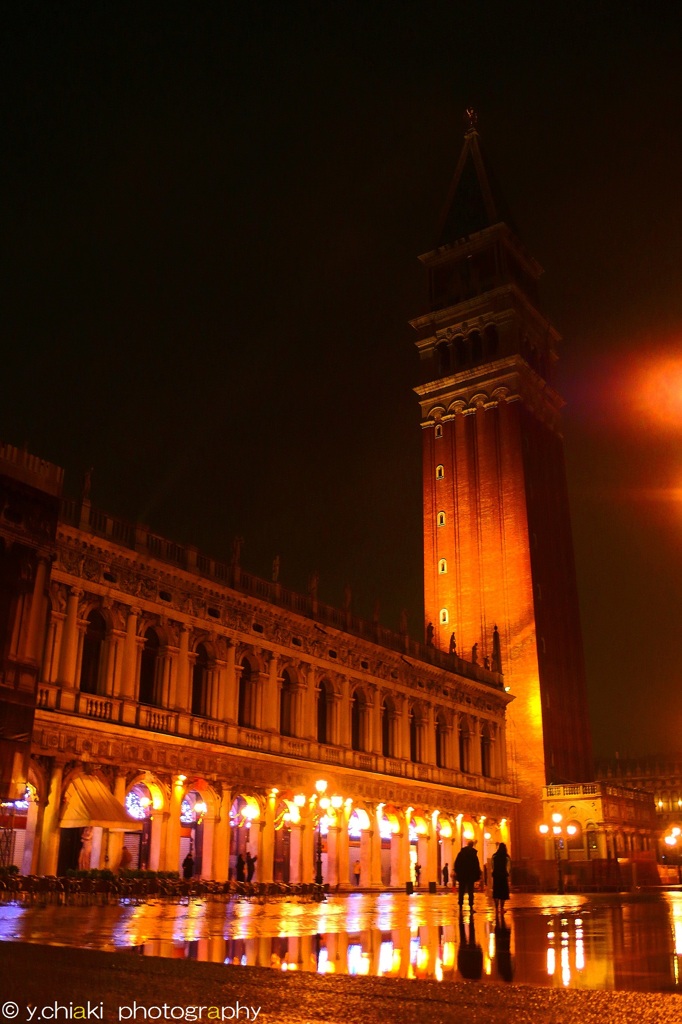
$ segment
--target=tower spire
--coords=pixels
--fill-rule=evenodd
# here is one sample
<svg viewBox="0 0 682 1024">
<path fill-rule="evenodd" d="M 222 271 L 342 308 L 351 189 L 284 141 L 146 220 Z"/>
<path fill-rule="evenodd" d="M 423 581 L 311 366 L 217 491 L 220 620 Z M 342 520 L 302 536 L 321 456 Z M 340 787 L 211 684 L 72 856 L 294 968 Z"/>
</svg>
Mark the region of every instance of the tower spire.
<svg viewBox="0 0 682 1024">
<path fill-rule="evenodd" d="M 437 247 L 450 244 L 502 221 L 509 221 L 505 203 L 495 183 L 481 147 L 478 129 L 478 115 L 473 107 L 467 107 L 464 114 L 464 143 L 440 218 Z"/>
</svg>

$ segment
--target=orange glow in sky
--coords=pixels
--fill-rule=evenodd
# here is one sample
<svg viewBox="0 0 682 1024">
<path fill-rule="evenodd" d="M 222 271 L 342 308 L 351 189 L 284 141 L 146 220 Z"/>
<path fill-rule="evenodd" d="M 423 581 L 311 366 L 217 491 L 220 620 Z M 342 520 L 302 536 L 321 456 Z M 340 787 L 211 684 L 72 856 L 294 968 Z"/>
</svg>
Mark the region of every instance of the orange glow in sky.
<svg viewBox="0 0 682 1024">
<path fill-rule="evenodd" d="M 634 386 L 632 390 L 639 411 L 650 421 L 665 429 L 682 430 L 682 355 L 679 351 L 674 354 L 653 354 L 635 368 L 633 365 Z"/>
</svg>

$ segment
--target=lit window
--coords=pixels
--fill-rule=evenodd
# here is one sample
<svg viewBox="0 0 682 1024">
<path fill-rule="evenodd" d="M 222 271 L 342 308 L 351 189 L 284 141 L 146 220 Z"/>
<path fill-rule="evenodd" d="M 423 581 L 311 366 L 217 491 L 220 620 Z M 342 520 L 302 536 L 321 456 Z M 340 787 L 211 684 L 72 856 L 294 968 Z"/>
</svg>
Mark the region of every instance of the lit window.
<svg viewBox="0 0 682 1024">
<path fill-rule="evenodd" d="M 440 528 L 446 524 L 446 515 L 444 511 L 439 511 L 437 518 L 437 523 Z"/>
<path fill-rule="evenodd" d="M 436 479 L 440 480 L 445 478 L 444 477 L 444 466 L 439 464 L 436 468 Z"/>
<path fill-rule="evenodd" d="M 446 559 L 439 559 L 438 570 L 441 575 L 447 573 L 447 563 Z"/>
<path fill-rule="evenodd" d="M 442 438 L 443 434 L 443 429 L 441 424 L 437 424 L 435 427 L 435 438 Z"/>
<path fill-rule="evenodd" d="M 440 612 L 440 625 L 447 625 L 449 621 L 448 609 L 444 608 Z"/>
</svg>

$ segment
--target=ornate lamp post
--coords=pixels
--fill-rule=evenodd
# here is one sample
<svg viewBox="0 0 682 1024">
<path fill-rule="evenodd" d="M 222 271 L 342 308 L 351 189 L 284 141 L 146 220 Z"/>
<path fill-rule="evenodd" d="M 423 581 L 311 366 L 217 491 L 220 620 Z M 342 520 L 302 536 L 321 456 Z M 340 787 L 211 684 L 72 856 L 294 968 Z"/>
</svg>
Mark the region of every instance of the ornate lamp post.
<svg viewBox="0 0 682 1024">
<path fill-rule="evenodd" d="M 572 836 L 576 834 L 577 830 L 576 826 L 570 824 L 566 826 L 562 826 L 563 816 L 559 813 L 552 813 L 552 826 L 544 823 L 539 826 L 539 833 L 546 837 L 553 836 L 557 871 L 557 891 L 559 895 L 564 895 L 564 884 L 561 860 L 561 842 L 564 835 Z"/>
</svg>

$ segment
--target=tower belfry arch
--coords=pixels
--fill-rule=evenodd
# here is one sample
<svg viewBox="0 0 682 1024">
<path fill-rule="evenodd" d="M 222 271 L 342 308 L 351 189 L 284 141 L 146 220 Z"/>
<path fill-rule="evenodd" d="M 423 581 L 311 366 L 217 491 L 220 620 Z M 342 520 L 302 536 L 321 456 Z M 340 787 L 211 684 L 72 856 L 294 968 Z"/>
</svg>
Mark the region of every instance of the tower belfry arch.
<svg viewBox="0 0 682 1024">
<path fill-rule="evenodd" d="M 522 799 L 516 831 L 516 856 L 538 856 L 542 787 L 550 783 L 578 783 L 592 778 L 591 749 L 583 655 L 560 416 L 563 402 L 553 383 L 559 336 L 540 309 L 537 282 L 543 270 L 521 244 L 482 149 L 475 113 L 468 110 L 463 145 L 441 219 L 436 247 L 419 258 L 429 274 L 429 312 L 410 322 L 416 332 L 422 381 L 415 389 L 420 402 L 423 449 L 424 621 L 434 625 L 433 645 L 446 651 L 453 629 L 462 657 L 498 663 L 515 698 L 508 711 L 510 767 Z"/>
</svg>

